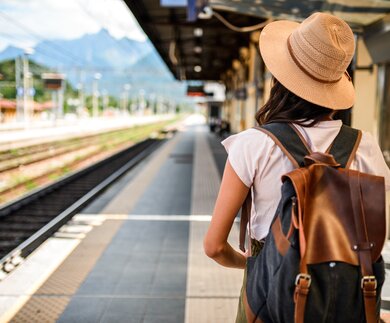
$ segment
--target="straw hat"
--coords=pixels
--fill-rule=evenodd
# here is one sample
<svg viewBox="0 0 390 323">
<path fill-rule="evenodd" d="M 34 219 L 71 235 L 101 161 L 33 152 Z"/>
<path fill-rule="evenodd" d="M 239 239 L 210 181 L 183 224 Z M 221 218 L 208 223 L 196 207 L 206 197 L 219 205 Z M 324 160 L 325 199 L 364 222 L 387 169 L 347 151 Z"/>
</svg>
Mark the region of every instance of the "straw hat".
<svg viewBox="0 0 390 323">
<path fill-rule="evenodd" d="M 351 79 L 346 70 L 354 54 L 354 36 L 349 26 L 342 20 L 329 14 L 321 13 L 315 13 L 300 23 L 289 21 L 278 21 L 268 24 L 261 33 L 259 42 L 261 54 L 266 65 L 275 78 L 289 90 L 298 96 L 312 103 L 335 110 L 347 109 L 353 105 L 355 96 L 354 89 Z"/>
</svg>

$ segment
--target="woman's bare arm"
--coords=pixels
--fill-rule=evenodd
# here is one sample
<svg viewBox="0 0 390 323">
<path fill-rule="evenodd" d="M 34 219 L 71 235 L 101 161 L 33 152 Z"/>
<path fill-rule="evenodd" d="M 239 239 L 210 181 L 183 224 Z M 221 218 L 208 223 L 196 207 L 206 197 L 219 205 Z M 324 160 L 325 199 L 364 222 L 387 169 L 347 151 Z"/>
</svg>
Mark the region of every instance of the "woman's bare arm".
<svg viewBox="0 0 390 323">
<path fill-rule="evenodd" d="M 248 193 L 249 189 L 240 179 L 233 169 L 229 162 L 227 160 L 224 172 L 218 196 L 210 225 L 204 240 L 204 249 L 206 254 L 220 264 L 227 267 L 241 268 L 245 268 L 245 256 L 240 252 L 233 249 L 227 241 L 228 236 L 232 227 L 234 220 Z"/>
</svg>

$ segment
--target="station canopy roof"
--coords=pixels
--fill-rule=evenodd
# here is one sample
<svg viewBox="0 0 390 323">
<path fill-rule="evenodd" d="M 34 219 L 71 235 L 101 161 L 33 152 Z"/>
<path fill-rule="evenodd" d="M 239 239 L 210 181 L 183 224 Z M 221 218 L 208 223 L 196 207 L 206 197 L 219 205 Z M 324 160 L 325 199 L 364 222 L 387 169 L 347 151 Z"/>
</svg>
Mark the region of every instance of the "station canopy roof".
<svg viewBox="0 0 390 323">
<path fill-rule="evenodd" d="M 327 12 L 337 16 L 348 22 L 352 27 L 357 29 L 360 27 L 369 25 L 385 17 L 390 11 L 390 0 L 208 0 L 209 6 L 216 10 L 221 10 L 262 17 L 271 17 L 275 19 L 280 19 L 303 20 L 314 12 Z"/>
<path fill-rule="evenodd" d="M 222 19 L 234 26 L 243 27 L 256 25 L 270 19 L 290 19 L 298 21 L 302 20 L 314 12 L 320 11 L 334 14 L 347 21 L 355 31 L 362 32 L 363 28 L 381 19 L 390 13 L 390 1 L 386 0 L 230 0 L 195 0 L 209 7 L 219 16 L 207 14 L 202 18 L 190 23 L 187 19 L 187 0 L 125 0 L 127 5 L 177 80 L 220 80 L 221 74 L 231 67 L 233 59 L 238 58 L 239 48 L 243 46 L 248 46 L 250 39 L 249 33 L 237 32 L 226 26 L 221 20 Z"/>
</svg>

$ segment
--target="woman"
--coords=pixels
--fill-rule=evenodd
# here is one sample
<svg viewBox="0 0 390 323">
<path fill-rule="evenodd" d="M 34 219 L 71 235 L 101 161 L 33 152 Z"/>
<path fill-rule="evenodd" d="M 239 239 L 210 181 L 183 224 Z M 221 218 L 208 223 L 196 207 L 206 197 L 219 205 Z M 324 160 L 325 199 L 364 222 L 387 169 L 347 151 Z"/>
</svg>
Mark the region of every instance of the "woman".
<svg viewBox="0 0 390 323">
<path fill-rule="evenodd" d="M 317 13 L 312 15 L 300 24 L 288 21 L 277 21 L 266 26 L 260 35 L 260 51 L 265 64 L 273 76 L 273 84 L 269 100 L 256 114 L 256 120 L 260 125 L 275 122 L 291 123 L 299 132 L 313 151 L 325 152 L 341 129 L 342 121 L 331 119 L 336 111 L 350 108 L 354 103 L 354 87 L 346 70 L 354 54 L 354 36 L 348 25 L 338 18 L 328 14 Z M 263 240 L 267 235 L 280 198 L 281 176 L 293 170 L 294 166 L 281 150 L 268 135 L 256 129 L 250 129 L 228 138 L 222 143 L 228 152 L 228 158 L 210 226 L 204 240 L 204 247 L 207 255 L 223 266 L 245 269 L 247 254 L 233 248 L 227 241 L 228 236 L 235 218 L 249 191 L 252 195 L 251 222 L 251 230 L 250 235 L 255 253 L 260 251 Z M 385 177 L 386 190 L 390 190 L 390 173 L 378 145 L 369 133 L 364 132 L 351 168 L 353 169 Z M 236 322 L 246 322 L 241 300 Z"/>
</svg>

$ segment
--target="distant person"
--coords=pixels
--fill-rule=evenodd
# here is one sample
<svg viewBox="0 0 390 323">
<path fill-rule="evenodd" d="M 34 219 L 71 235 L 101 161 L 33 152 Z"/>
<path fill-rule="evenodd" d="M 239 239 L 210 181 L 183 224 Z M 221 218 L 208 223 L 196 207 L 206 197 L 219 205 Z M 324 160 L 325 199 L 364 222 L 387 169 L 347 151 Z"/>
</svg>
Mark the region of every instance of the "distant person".
<svg viewBox="0 0 390 323">
<path fill-rule="evenodd" d="M 260 126 L 275 123 L 289 123 L 300 134 L 312 151 L 325 152 L 340 131 L 343 122 L 332 119 L 336 111 L 347 109 L 353 106 L 355 98 L 354 88 L 351 79 L 346 71 L 354 55 L 355 43 L 353 34 L 349 26 L 342 20 L 329 14 L 315 13 L 301 23 L 289 21 L 278 21 L 268 24 L 263 30 L 260 37 L 260 51 L 265 64 L 273 76 L 270 98 L 256 114 L 256 120 Z M 204 240 L 205 253 L 219 264 L 228 267 L 245 269 L 248 254 L 233 248 L 227 241 L 236 216 L 250 191 L 252 195 L 250 230 L 249 234 L 252 242 L 252 251 L 255 255 L 261 251 L 281 196 L 281 176 L 294 170 L 294 165 L 269 135 L 257 129 L 249 129 L 231 136 L 222 142 L 228 153 L 228 157 L 210 226 Z M 350 168 L 356 170 L 385 177 L 385 190 L 390 191 L 390 171 L 384 160 L 381 150 L 374 138 L 368 133 L 363 131 L 362 136 Z M 236 323 L 246 322 L 243 301 L 241 292 Z"/>
</svg>

